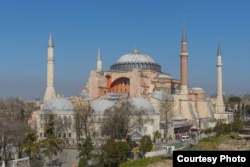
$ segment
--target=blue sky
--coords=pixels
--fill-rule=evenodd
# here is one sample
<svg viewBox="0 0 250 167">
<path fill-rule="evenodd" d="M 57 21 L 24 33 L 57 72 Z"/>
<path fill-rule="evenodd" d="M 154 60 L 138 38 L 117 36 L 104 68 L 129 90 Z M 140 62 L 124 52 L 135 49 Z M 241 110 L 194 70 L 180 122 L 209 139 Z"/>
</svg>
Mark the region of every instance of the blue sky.
<svg viewBox="0 0 250 167">
<path fill-rule="evenodd" d="M 170 74 L 175 78 L 180 79 L 180 61 L 179 57 L 180 51 L 181 34 L 184 20 L 186 26 L 189 57 L 188 61 L 189 69 L 188 79 L 190 87 L 198 86 L 204 88 L 208 95 L 216 93 L 216 73 L 217 49 L 218 41 L 220 41 L 222 49 L 223 77 L 223 88 L 226 93 L 237 95 L 250 93 L 250 65 L 250 9 L 250 1 L 246 0 L 239 1 L 217 0 L 202 1 L 196 0 L 157 0 L 87 0 L 72 1 L 66 0 L 43 0 L 39 1 L 25 0 L 0 1 L 0 97 L 21 97 L 28 100 L 38 97 L 42 100 L 45 92 L 46 84 L 46 68 L 47 46 L 50 32 L 53 33 L 55 49 L 55 89 L 66 97 L 79 93 L 87 81 L 91 70 L 96 68 L 96 60 L 98 48 L 101 49 L 104 70 L 109 70 L 110 65 L 116 62 L 120 56 L 133 51 L 135 46 L 142 52 L 151 56 L 156 62 L 162 66 L 162 71 Z"/>
</svg>

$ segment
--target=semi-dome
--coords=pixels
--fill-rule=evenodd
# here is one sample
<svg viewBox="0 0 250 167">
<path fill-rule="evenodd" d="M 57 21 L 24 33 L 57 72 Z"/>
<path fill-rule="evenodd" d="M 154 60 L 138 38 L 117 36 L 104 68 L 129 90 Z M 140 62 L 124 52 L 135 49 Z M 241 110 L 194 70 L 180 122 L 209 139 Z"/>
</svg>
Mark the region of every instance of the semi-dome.
<svg viewBox="0 0 250 167">
<path fill-rule="evenodd" d="M 131 70 L 135 69 L 148 70 L 161 71 L 161 66 L 154 62 L 154 60 L 148 55 L 140 52 L 136 49 L 131 53 L 129 53 L 122 56 L 117 60 L 117 62 L 110 67 L 112 71 L 113 70 Z"/>
<path fill-rule="evenodd" d="M 95 114 L 98 115 L 104 115 L 105 110 L 113 106 L 114 104 L 114 102 L 109 100 L 103 99 L 98 99 L 91 104 L 91 105 L 94 110 Z"/>
<path fill-rule="evenodd" d="M 50 112 L 55 114 L 64 113 L 70 113 L 74 112 L 73 106 L 71 102 L 68 100 L 64 98 L 55 98 L 50 100 L 43 106 L 42 111 L 45 112 Z"/>
<path fill-rule="evenodd" d="M 137 110 L 143 111 L 146 113 L 144 114 L 148 114 L 150 115 L 155 114 L 155 111 L 151 103 L 145 99 L 141 98 L 132 98 L 128 100 L 132 103 L 131 104 L 135 106 Z"/>
</svg>

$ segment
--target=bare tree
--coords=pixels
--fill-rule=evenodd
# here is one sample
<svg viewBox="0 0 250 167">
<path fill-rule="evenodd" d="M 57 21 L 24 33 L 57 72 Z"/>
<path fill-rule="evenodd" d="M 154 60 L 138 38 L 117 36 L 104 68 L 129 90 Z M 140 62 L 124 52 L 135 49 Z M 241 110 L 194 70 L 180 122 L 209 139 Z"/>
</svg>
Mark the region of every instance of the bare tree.
<svg viewBox="0 0 250 167">
<path fill-rule="evenodd" d="M 148 116 L 144 111 L 137 108 L 127 99 L 123 99 L 114 106 L 110 108 L 105 111 L 105 115 L 103 121 L 103 125 L 101 131 L 102 131 L 102 135 L 106 136 L 111 139 L 126 139 L 129 134 L 131 133 L 131 130 L 137 127 L 142 127 L 142 126 L 145 122 L 149 120 Z"/>
<path fill-rule="evenodd" d="M 171 118 L 173 115 L 173 109 L 172 111 L 174 103 L 174 102 L 172 98 L 167 92 L 163 91 L 162 92 L 162 99 L 160 99 L 159 104 L 160 118 L 160 122 L 164 122 L 164 138 L 165 138 L 169 135 L 168 133 L 170 126 L 171 122 Z"/>
<path fill-rule="evenodd" d="M 83 101 L 76 103 L 75 107 L 76 115 L 75 120 L 75 124 L 77 136 L 77 142 L 78 144 L 80 140 L 81 142 L 81 143 L 78 148 L 79 149 L 79 153 L 77 158 L 79 158 L 78 166 L 89 166 L 89 164 L 88 162 L 93 158 L 94 154 L 93 151 L 94 149 L 93 138 L 96 136 L 92 134 L 96 133 L 95 132 L 95 126 L 94 128 L 95 123 L 94 110 L 93 110 L 89 101 Z M 83 131 L 83 135 L 82 133 Z"/>
<path fill-rule="evenodd" d="M 13 147 L 17 150 L 19 157 L 21 157 L 22 151 L 22 145 L 24 141 L 25 137 L 25 130 L 27 129 L 28 125 L 28 120 L 31 116 L 31 114 L 33 110 L 36 106 L 32 103 L 28 103 L 23 101 L 18 98 L 10 98 L 6 99 L 0 99 L 0 153 L 1 151 L 5 158 L 11 158 L 9 157 L 8 157 Z"/>
<path fill-rule="evenodd" d="M 71 116 L 63 115 L 64 116 L 58 115 L 54 115 L 54 121 L 55 135 L 60 138 L 63 138 L 64 139 L 64 143 L 68 143 L 69 142 L 68 139 L 69 136 L 66 134 L 70 134 L 69 133 L 72 128 L 72 121 Z"/>
<path fill-rule="evenodd" d="M 94 124 L 94 110 L 93 110 L 89 101 L 81 101 L 75 104 L 75 106 L 76 115 L 75 116 L 75 125 L 77 137 L 77 142 L 78 142 L 83 138 L 85 139 L 91 135 L 92 132 L 93 134 L 94 126 L 93 128 Z"/>
</svg>

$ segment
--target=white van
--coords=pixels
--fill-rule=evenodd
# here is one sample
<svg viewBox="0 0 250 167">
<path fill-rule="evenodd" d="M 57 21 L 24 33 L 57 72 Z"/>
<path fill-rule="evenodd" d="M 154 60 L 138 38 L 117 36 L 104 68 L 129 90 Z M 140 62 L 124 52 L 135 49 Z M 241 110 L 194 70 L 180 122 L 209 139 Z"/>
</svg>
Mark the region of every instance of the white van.
<svg viewBox="0 0 250 167">
<path fill-rule="evenodd" d="M 190 137 L 188 136 L 182 136 L 181 139 L 181 141 L 185 141 L 190 140 Z"/>
</svg>

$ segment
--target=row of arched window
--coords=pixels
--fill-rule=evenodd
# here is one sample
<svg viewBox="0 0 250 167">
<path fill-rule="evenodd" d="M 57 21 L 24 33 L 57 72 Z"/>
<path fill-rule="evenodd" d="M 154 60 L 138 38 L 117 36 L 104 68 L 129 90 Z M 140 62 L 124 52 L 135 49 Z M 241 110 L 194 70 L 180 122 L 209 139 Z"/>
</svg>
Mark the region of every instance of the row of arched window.
<svg viewBox="0 0 250 167">
<path fill-rule="evenodd" d="M 131 70 L 136 68 L 137 69 L 142 69 L 147 70 L 147 69 L 155 71 L 161 72 L 161 66 L 155 63 L 123 63 L 121 64 L 120 62 L 119 64 L 115 64 L 111 66 L 111 70 Z"/>
</svg>

